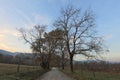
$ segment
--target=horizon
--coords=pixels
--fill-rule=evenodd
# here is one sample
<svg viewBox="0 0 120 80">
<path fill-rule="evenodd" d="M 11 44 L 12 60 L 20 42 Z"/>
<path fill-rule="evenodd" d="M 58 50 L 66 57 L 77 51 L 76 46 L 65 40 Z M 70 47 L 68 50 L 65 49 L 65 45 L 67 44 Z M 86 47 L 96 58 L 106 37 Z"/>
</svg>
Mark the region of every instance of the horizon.
<svg viewBox="0 0 120 80">
<path fill-rule="evenodd" d="M 81 60 L 76 57 L 79 57 L 80 58 L 80 56 L 75 56 L 74 59 L 74 61 L 90 61 L 84 57 L 81 57 L 82 59 Z M 17 53 L 28 54 L 32 54 L 32 52 L 13 52 L 6 50 L 0 49 L 1 50 L 9 52 L 13 53 L 11 54 Z M 104 59 L 99 61 L 104 61 L 112 63 L 120 63 L 120 61 L 116 60 L 106 60 Z M 95 59 L 90 59 L 93 60 Z M 97 61 L 99 60 L 94 60 Z"/>
<path fill-rule="evenodd" d="M 36 25 L 43 24 L 49 25 L 46 30 L 46 31 L 50 31 L 51 29 L 49 26 L 52 26 L 53 23 L 60 13 L 59 13 L 61 8 L 67 6 L 65 5 L 70 4 L 72 3 L 75 7 L 79 7 L 81 8 L 83 12 L 88 9 L 90 8 L 93 12 L 95 15 L 95 22 L 97 27 L 98 35 L 103 37 L 105 39 L 105 43 L 110 51 L 109 53 L 103 54 L 103 58 L 104 56 L 106 60 L 120 62 L 120 51 L 119 47 L 120 47 L 119 42 L 120 38 L 119 37 L 120 33 L 119 29 L 120 31 L 120 21 L 119 16 L 120 18 L 120 13 L 119 8 L 120 10 L 120 4 L 119 6 L 120 1 L 118 0 L 105 0 L 107 1 L 102 0 L 98 1 L 94 0 L 90 1 L 91 0 L 74 0 L 76 1 L 68 0 L 58 0 L 60 1 L 54 0 L 39 0 L 33 1 L 35 0 L 29 0 L 29 2 L 24 0 L 17 1 L 15 0 L 0 0 L 0 31 L 0 49 L 6 50 L 12 52 L 31 52 L 30 47 L 29 49 L 29 44 L 25 44 L 24 40 L 20 37 L 20 34 L 17 29 L 21 28 L 25 28 L 27 29 L 31 28 Z M 76 59 L 79 60 L 85 59 L 81 56 L 76 56 Z"/>
</svg>

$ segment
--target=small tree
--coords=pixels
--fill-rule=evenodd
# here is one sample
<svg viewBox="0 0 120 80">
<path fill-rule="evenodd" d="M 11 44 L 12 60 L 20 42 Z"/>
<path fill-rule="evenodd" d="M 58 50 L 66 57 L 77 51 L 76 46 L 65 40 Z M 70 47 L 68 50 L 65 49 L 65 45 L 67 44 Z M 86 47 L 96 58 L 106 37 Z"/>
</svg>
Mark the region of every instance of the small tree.
<svg viewBox="0 0 120 80">
<path fill-rule="evenodd" d="M 94 25 L 94 18 L 93 14 L 89 11 L 84 11 L 86 12 L 82 14 L 80 9 L 75 8 L 72 6 L 67 6 L 67 8 L 61 10 L 61 14 L 56 21 L 55 20 L 54 26 L 64 31 L 64 37 L 66 38 L 64 38 L 68 54 L 69 54 L 70 64 L 70 68 L 73 73 L 73 58 L 75 54 L 80 54 L 84 55 L 88 57 L 93 57 L 97 52 L 98 54 L 100 50 L 101 52 L 102 47 L 101 46 L 101 39 L 95 36 Z"/>
</svg>

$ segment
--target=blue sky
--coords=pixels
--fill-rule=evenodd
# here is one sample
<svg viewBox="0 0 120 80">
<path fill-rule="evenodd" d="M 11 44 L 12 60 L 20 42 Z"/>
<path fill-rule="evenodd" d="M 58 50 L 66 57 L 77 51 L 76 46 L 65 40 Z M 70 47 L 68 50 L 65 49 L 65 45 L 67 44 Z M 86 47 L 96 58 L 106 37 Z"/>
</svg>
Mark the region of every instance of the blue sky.
<svg viewBox="0 0 120 80">
<path fill-rule="evenodd" d="M 120 0 L 0 0 L 0 49 L 3 49 L 14 52 L 18 51 L 25 52 L 30 52 L 29 45 L 24 43 L 24 41 L 20 38 L 20 34 L 19 33 L 16 29 L 21 28 L 30 28 L 37 24 L 45 24 L 49 25 L 46 30 L 50 30 L 50 28 L 49 28 L 57 17 L 59 16 L 60 9 L 68 4 L 72 3 L 74 6 L 79 7 L 84 11 L 85 10 L 90 8 L 94 12 L 95 16 L 98 34 L 104 37 L 105 39 L 105 43 L 108 47 L 110 51 L 108 54 L 105 54 L 107 60 L 112 61 L 120 61 L 120 41 L 120 36 L 119 38 L 120 32 L 120 9 Z M 82 57 L 77 56 L 77 60 L 78 59 Z"/>
</svg>

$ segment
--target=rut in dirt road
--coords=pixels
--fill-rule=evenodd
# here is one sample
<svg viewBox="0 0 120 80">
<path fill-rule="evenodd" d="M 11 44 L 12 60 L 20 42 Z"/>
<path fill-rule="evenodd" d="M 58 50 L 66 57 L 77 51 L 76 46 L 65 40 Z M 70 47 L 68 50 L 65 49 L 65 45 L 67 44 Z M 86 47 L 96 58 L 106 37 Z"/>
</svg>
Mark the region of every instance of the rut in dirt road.
<svg viewBox="0 0 120 80">
<path fill-rule="evenodd" d="M 51 68 L 53 69 L 42 76 L 38 79 L 36 80 L 75 80 L 71 78 L 66 75 L 58 70 L 57 68 Z"/>
</svg>

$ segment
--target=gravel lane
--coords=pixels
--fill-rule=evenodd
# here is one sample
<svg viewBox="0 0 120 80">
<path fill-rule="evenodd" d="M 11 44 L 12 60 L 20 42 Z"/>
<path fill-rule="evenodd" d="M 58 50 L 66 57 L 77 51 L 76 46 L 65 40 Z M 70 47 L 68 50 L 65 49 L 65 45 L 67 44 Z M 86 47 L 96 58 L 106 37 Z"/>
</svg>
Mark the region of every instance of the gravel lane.
<svg viewBox="0 0 120 80">
<path fill-rule="evenodd" d="M 71 78 L 66 75 L 58 70 L 58 69 L 54 67 L 53 69 L 52 67 L 52 70 L 48 72 L 36 80 L 75 80 Z"/>
</svg>

